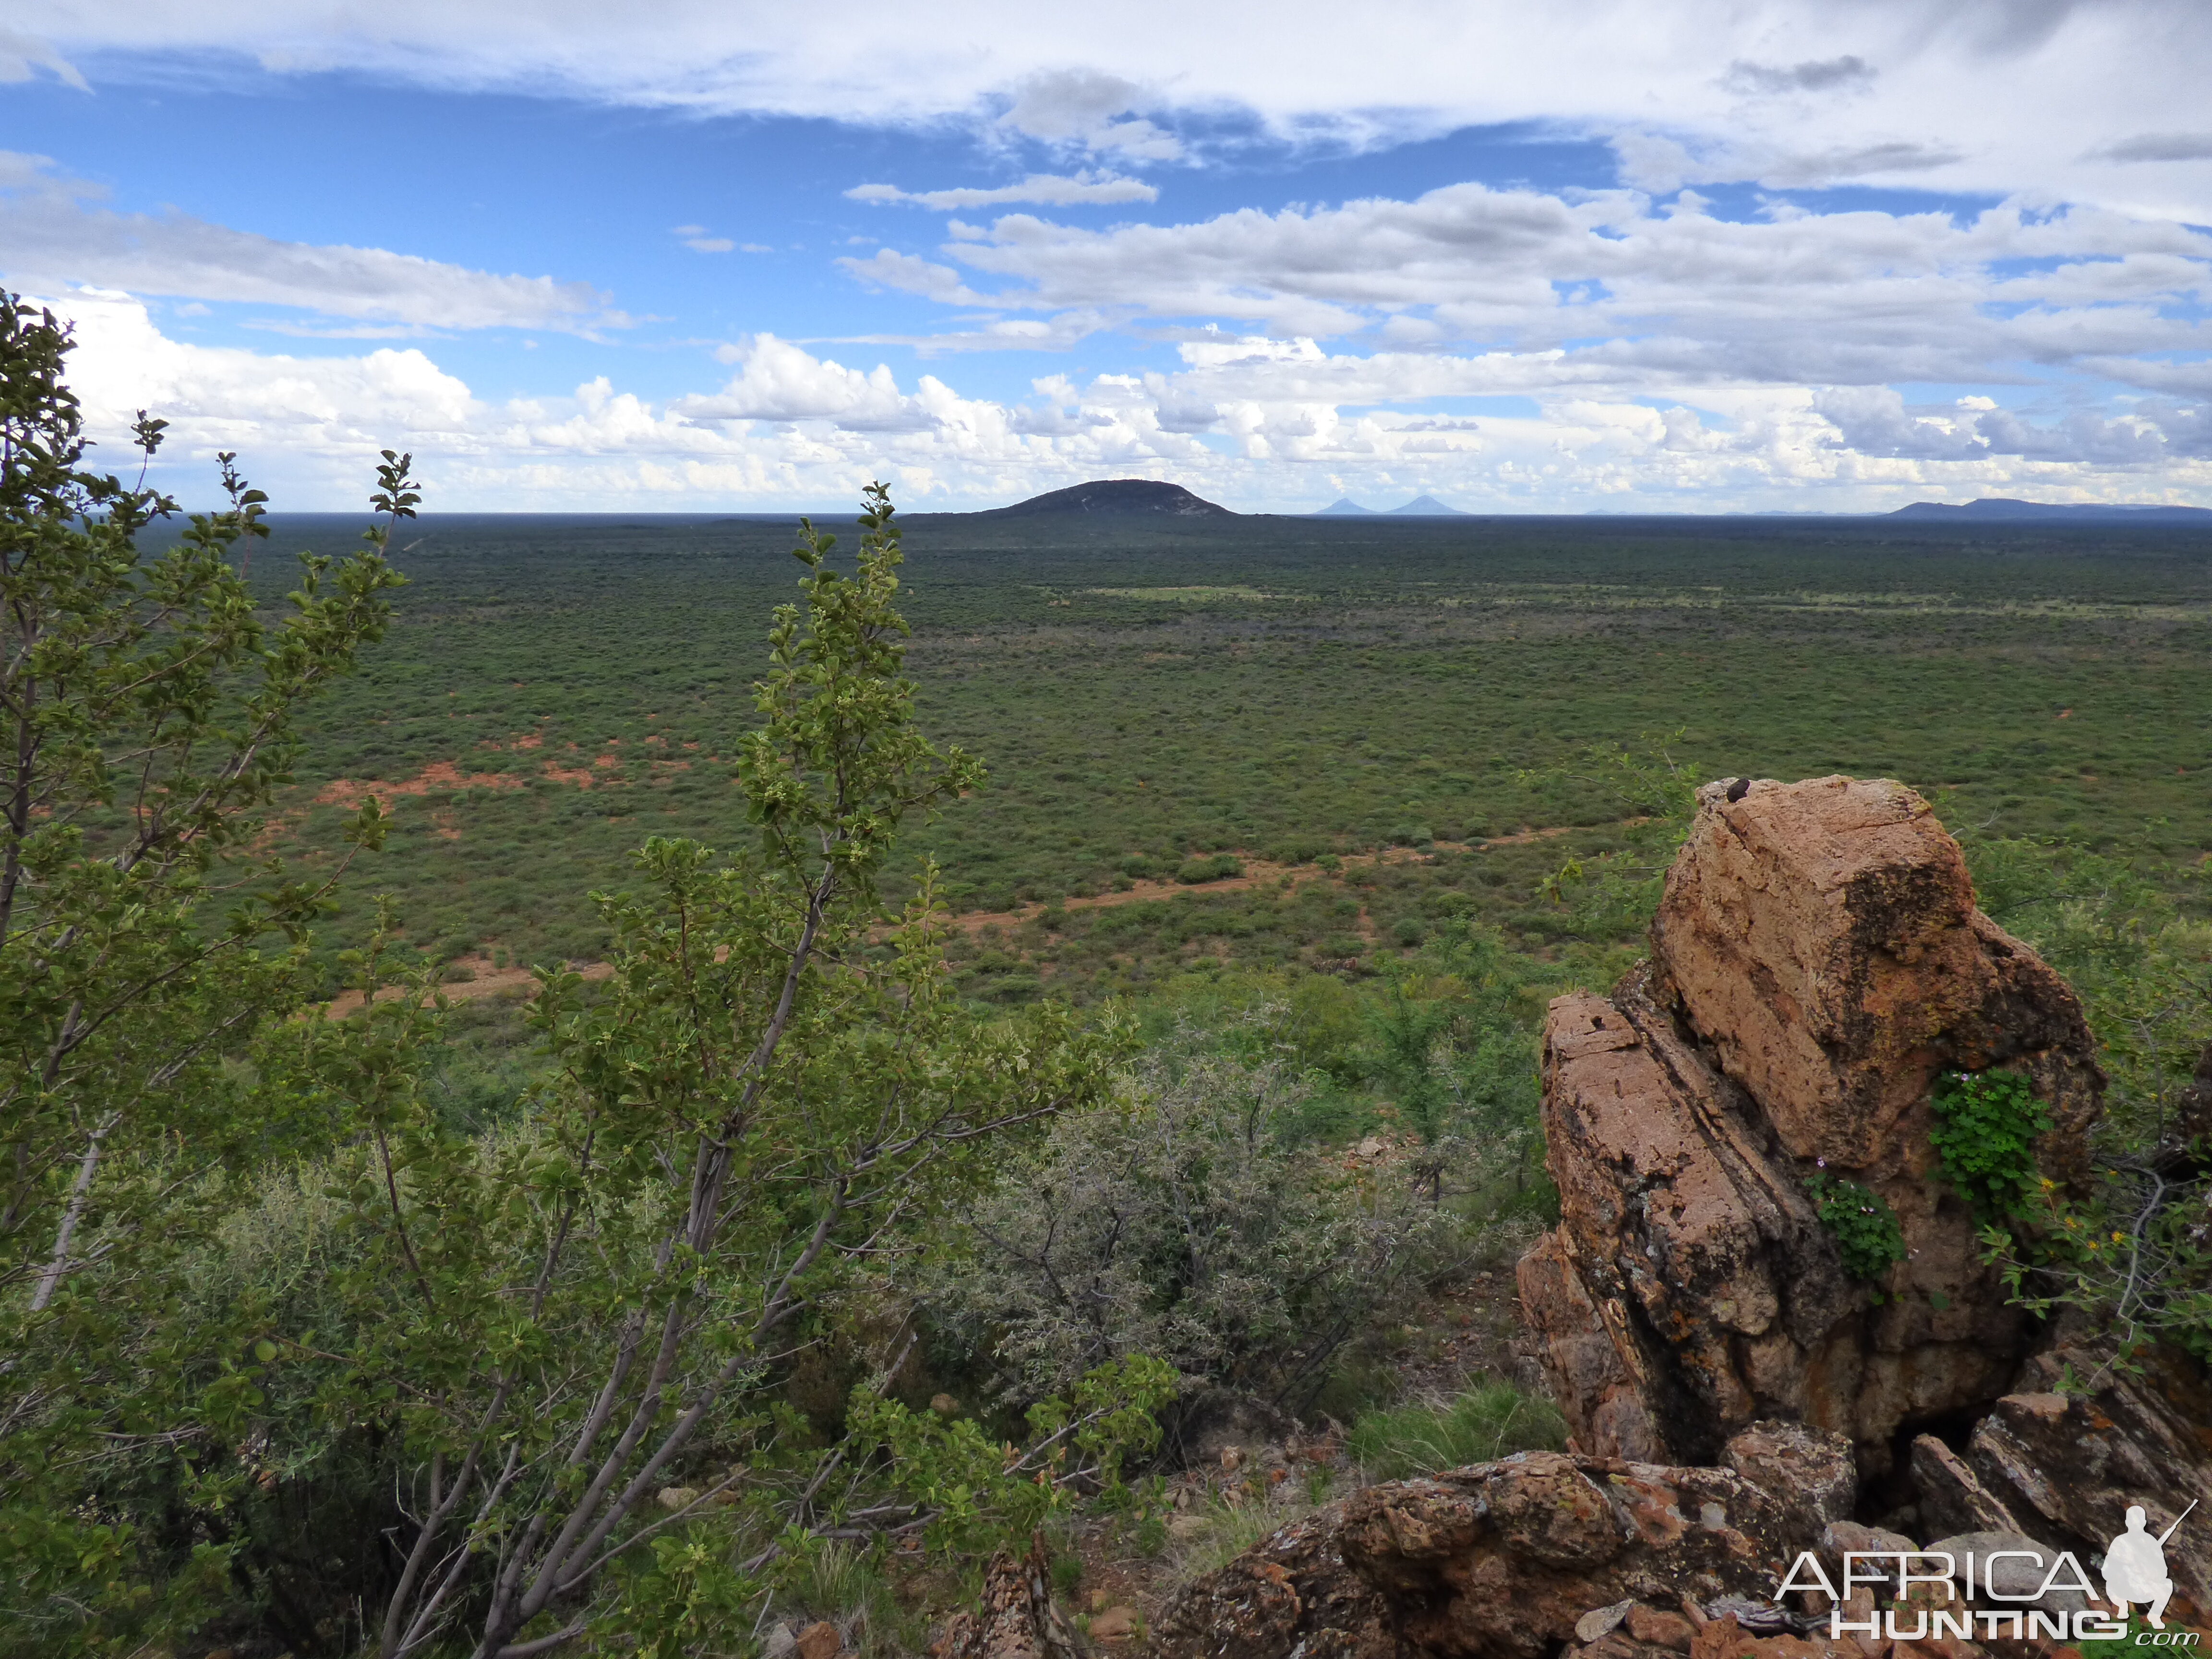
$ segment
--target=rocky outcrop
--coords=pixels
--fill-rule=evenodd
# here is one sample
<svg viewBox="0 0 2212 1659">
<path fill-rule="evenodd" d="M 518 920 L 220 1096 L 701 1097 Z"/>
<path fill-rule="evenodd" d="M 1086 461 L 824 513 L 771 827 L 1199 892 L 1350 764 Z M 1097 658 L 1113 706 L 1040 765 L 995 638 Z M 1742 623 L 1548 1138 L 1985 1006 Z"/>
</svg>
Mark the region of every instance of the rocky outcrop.
<svg viewBox="0 0 2212 1659">
<path fill-rule="evenodd" d="M 1847 1435 L 1865 1474 L 1887 1474 L 1919 1428 L 1984 1410 L 2013 1383 L 2033 1333 L 1978 1255 L 1972 1216 L 1940 1178 L 1930 1137 L 1929 1085 L 1946 1069 L 2022 1071 L 2054 1122 L 2037 1147 L 2045 1170 L 2064 1181 L 2081 1173 L 2102 1082 L 2076 1000 L 2045 963 L 1976 910 L 1960 852 L 1917 795 L 1897 784 L 1837 778 L 1701 791 L 1698 819 L 1666 882 L 1648 961 L 1606 998 L 1577 993 L 1551 1005 L 1543 1057 L 1547 1161 L 1561 1194 L 1562 1222 L 1521 1263 L 1522 1303 L 1577 1446 L 1593 1455 L 1690 1463 L 1711 1462 L 1729 1436 L 1758 1417 L 1789 1418 Z M 1863 1183 L 1894 1212 L 1907 1254 L 1876 1285 L 1853 1281 L 1806 1190 L 1813 1174 Z"/>
<path fill-rule="evenodd" d="M 1693 831 L 1668 878 L 1648 960 L 1604 997 L 1577 992 L 1551 1004 L 1543 1048 L 1544 1130 L 1562 1218 L 1519 1262 L 1522 1304 L 1574 1437 L 1567 1454 L 1538 1453 L 1365 1491 L 1319 1510 L 1182 1591 L 1155 1628 L 1169 1659 L 2028 1659 L 2056 1650 L 2045 1636 L 1829 1635 L 1822 1592 L 1778 1606 L 1778 1583 L 1800 1549 L 1815 1552 L 1855 1622 L 1968 1603 L 1997 1613 L 2040 1588 L 2063 1551 L 2093 1569 L 2136 1504 L 2160 1534 L 2196 1501 L 2212 1516 L 2212 1390 L 2193 1360 L 2154 1349 L 2118 1355 L 2095 1331 L 2034 1325 L 1979 1257 L 1974 1218 L 1940 1174 L 1929 1091 L 1941 1072 L 2008 1068 L 2025 1076 L 2051 1122 L 2034 1148 L 2041 1171 L 2060 1184 L 2082 1179 L 2102 1083 L 2077 1003 L 2045 963 L 1978 912 L 1960 852 L 1919 798 L 1897 785 L 1833 779 L 1704 790 Z M 1821 1179 L 1865 1187 L 1893 1217 L 1903 1255 L 1887 1267 L 1845 1258 L 1809 1189 Z M 1916 1551 L 1916 1539 L 1999 1577 L 1877 1587 L 1841 1577 L 1845 1555 Z M 2212 1569 L 2202 1547 L 2170 1550 L 2173 1621 L 2212 1607 Z M 2186 1132 L 2160 1156 L 2193 1159 L 2189 1127 L 2212 1113 L 2212 1058 L 2177 1114 Z M 2087 1607 L 2079 1589 L 2050 1589 L 2045 1611 Z"/>
<path fill-rule="evenodd" d="M 1448 1654 L 1456 1659 L 1535 1659 L 1577 1639 L 1577 1626 L 1595 1610 L 1642 1610 L 1645 1635 L 1687 1644 L 1693 1627 L 1680 1610 L 1686 1597 L 1702 1623 L 1706 1606 L 1731 1600 L 1763 1607 L 1798 1547 L 1790 1534 L 1801 1516 L 1850 1490 L 1850 1455 L 1846 1443 L 1771 1424 L 1730 1449 L 1740 1468 L 1681 1468 L 1553 1453 L 1530 1453 L 1440 1475 L 1369 1488 L 1322 1509 L 1181 1591 L 1156 1625 L 1155 1650 L 1171 1659 L 1395 1659 L 1402 1653 Z"/>
</svg>

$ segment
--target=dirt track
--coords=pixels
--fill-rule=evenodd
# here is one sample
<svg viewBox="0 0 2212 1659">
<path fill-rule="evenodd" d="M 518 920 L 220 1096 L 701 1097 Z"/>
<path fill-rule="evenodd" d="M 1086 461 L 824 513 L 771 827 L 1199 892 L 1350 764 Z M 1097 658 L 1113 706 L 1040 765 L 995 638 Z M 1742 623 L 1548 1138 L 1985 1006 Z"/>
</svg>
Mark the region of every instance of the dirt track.
<svg viewBox="0 0 2212 1659">
<path fill-rule="evenodd" d="M 1315 864 L 1289 866 L 1237 854 L 1244 862 L 1244 874 L 1190 885 L 1168 881 L 1139 879 L 1128 890 L 1060 901 L 1060 908 L 1067 912 L 1108 908 L 1188 893 L 1237 891 L 1280 883 L 1287 876 L 1295 886 L 1316 880 L 1340 881 L 1341 877 Z M 467 1001 L 511 995 L 528 996 L 535 982 L 531 970 L 524 967 L 496 968 L 487 957 L 463 957 L 453 966 L 469 970 L 472 977 L 446 983 L 441 988 L 451 1001 Z M 1033 921 L 1050 907 L 1036 902 L 1011 911 L 969 913 L 951 918 L 953 927 L 972 935 L 991 927 L 1010 928 Z M 1555 826 L 1470 843 L 1436 842 L 1436 850 L 1458 852 L 1525 844 L 1567 834 L 1578 826 Z M 1428 855 L 1425 849 L 1392 848 L 1376 854 L 1343 855 L 1342 868 L 1347 871 L 1376 865 L 1413 862 Z M 324 1006 L 326 1018 L 341 1018 L 362 1005 L 362 994 L 348 991 Z M 572 964 L 585 980 L 598 981 L 611 975 L 611 963 L 592 962 Z M 1370 933 L 1363 908 L 1361 933 Z"/>
</svg>

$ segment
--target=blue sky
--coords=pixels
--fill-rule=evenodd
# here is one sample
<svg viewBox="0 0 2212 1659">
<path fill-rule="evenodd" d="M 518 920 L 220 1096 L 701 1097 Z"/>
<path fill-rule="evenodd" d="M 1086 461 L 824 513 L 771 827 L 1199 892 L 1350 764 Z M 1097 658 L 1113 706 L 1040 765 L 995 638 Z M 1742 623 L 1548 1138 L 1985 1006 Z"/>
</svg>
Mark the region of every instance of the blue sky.
<svg viewBox="0 0 2212 1659">
<path fill-rule="evenodd" d="M 379 447 L 412 448 L 437 506 L 483 510 L 763 510 L 839 507 L 880 476 L 912 507 L 987 506 L 1104 475 L 1168 477 L 1239 508 L 1310 511 L 1343 495 L 1384 507 L 1424 492 L 1482 511 L 1863 510 L 1984 495 L 2212 504 L 2212 374 L 2203 332 L 2212 230 L 2212 120 L 2200 108 L 2212 28 L 2203 7 L 2147 0 L 1869 0 L 1863 6 L 1586 0 L 1532 20 L 1513 6 L 1131 5 L 1112 20 L 1043 17 L 1015 5 L 853 6 L 817 21 L 781 9 L 661 3 L 612 16 L 552 0 L 395 4 L 374 21 L 261 0 L 217 0 L 164 17 L 99 0 L 38 1 L 0 36 L 0 281 L 72 317 L 88 419 L 110 445 L 139 405 L 173 420 L 163 481 L 203 496 L 216 449 L 234 449 L 283 506 L 352 506 Z"/>
</svg>

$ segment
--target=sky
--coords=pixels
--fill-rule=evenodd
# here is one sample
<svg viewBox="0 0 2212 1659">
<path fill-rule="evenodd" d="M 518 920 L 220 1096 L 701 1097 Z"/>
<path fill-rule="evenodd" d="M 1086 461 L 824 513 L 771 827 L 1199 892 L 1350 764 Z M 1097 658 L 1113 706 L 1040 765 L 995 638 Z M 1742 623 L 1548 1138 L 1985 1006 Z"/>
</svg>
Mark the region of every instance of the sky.
<svg viewBox="0 0 2212 1659">
<path fill-rule="evenodd" d="M 316 0 L 17 0 L 0 22 L 0 281 L 75 325 L 70 373 L 103 465 L 136 471 L 126 428 L 141 407 L 172 422 L 153 477 L 189 503 L 208 501 L 222 450 L 283 509 L 361 507 L 380 448 L 412 452 L 429 507 L 467 511 L 765 512 L 845 508 L 877 477 L 910 510 L 992 507 L 1096 477 L 1165 478 L 1240 511 L 1311 512 L 1342 497 L 1386 508 L 1423 493 L 1477 513 L 1863 512 L 1991 495 L 2212 506 L 2212 9 L 2199 0 L 1126 0 L 1083 9 L 1013 0 L 799 6 L 743 0 L 386 0 L 372 8 Z"/>
</svg>

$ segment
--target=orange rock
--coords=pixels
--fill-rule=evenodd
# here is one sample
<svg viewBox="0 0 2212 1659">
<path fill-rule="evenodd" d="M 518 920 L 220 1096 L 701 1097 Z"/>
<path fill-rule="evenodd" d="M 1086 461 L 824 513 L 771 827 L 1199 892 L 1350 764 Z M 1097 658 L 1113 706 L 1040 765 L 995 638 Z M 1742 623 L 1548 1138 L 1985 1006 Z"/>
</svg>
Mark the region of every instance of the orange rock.
<svg viewBox="0 0 2212 1659">
<path fill-rule="evenodd" d="M 2051 969 L 1975 910 L 1961 854 L 1917 796 L 1896 784 L 1828 777 L 1794 785 L 1756 781 L 1739 801 L 1708 785 L 1692 831 L 1668 876 L 1648 963 L 1604 998 L 1580 992 L 1554 1000 L 1546 1026 L 1543 1104 L 1547 1163 L 1560 1193 L 1562 1224 L 1521 1262 L 1522 1302 L 1577 1443 L 1596 1454 L 1677 1462 L 1711 1461 L 1724 1441 L 1758 1419 L 1796 1419 L 1850 1437 L 1864 1474 L 1887 1471 L 1901 1425 L 1985 1405 L 2008 1389 L 2034 1333 L 1981 1257 L 1973 1218 L 1939 1176 L 1927 1092 L 1942 1069 L 2023 1069 L 2056 1121 L 2038 1148 L 2046 1170 L 2063 1179 L 2081 1167 L 2102 1082 L 2077 1003 Z M 1875 1295 L 1849 1278 L 1803 1183 L 1821 1168 L 1875 1191 L 1895 1212 L 1907 1252 Z"/>
<path fill-rule="evenodd" d="M 1901 785 L 1834 776 L 1787 785 L 1761 780 L 1733 805 L 1716 786 L 1701 792 L 1698 819 L 1670 872 L 1652 931 L 1653 955 L 1671 1000 L 1717 1054 L 1722 1069 L 1751 1092 L 1792 1157 L 1856 1170 L 1897 1164 L 1899 1132 L 1940 1069 L 2026 1064 L 2059 1121 L 2058 1140 L 2076 1141 L 2094 1113 L 2101 1083 L 2077 1000 L 2038 956 L 1978 914 L 1961 852 L 1918 794 Z"/>
</svg>

